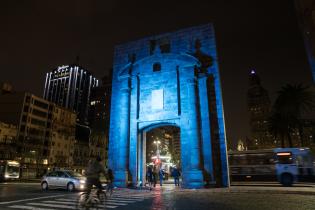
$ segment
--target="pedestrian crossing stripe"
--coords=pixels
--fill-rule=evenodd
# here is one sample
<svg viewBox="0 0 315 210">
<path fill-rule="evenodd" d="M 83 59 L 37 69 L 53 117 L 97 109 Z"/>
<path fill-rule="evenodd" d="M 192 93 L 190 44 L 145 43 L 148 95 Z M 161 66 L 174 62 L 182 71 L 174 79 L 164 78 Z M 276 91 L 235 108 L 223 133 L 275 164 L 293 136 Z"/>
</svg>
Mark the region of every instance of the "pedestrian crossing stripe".
<svg viewBox="0 0 315 210">
<path fill-rule="evenodd" d="M 76 209 L 76 207 L 74 204 L 73 206 L 57 204 L 53 204 L 39 203 L 27 203 L 27 205 L 39 206 L 44 207 L 52 207 L 66 209 Z"/>
<path fill-rule="evenodd" d="M 29 202 L 24 205 L 14 205 L 8 206 L 9 208 L 16 209 L 37 210 L 46 210 L 67 209 L 76 209 L 77 205 L 78 197 L 69 197 L 67 198 L 56 198 L 52 200 L 44 200 L 40 201 L 37 203 L 33 202 Z M 155 196 L 151 194 L 143 195 L 136 195 L 128 194 L 130 195 L 122 194 L 116 194 L 116 192 L 114 196 L 108 197 L 103 205 L 101 204 L 97 205 L 97 207 L 107 209 L 105 208 L 111 209 L 137 202 L 140 202 L 150 197 L 151 197 Z"/>
<path fill-rule="evenodd" d="M 38 208 L 30 206 L 20 205 L 12 205 L 14 206 L 9 206 L 9 208 L 21 209 L 32 210 L 54 210 L 56 209 L 42 208 Z"/>
<path fill-rule="evenodd" d="M 71 205 L 75 204 L 73 202 L 61 201 L 44 201 L 42 202 L 47 203 L 62 204 L 67 204 Z M 128 205 L 125 203 L 111 203 L 106 201 L 105 203 L 106 207 L 109 205 L 117 205 L 115 206 L 124 205 Z"/>
</svg>

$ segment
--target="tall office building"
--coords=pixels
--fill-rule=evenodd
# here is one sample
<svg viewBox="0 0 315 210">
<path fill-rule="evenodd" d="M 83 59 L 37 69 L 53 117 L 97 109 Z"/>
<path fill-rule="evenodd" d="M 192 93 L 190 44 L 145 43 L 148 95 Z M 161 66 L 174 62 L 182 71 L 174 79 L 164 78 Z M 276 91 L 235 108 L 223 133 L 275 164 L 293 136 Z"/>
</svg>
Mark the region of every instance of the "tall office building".
<svg viewBox="0 0 315 210">
<path fill-rule="evenodd" d="M 91 89 L 98 86 L 98 80 L 88 71 L 77 65 L 63 65 L 65 66 L 60 66 L 56 69 L 46 74 L 45 86 L 44 91 L 44 99 L 48 100 L 57 104 L 63 107 L 68 108 L 76 112 L 77 116 L 77 119 L 80 124 L 88 124 L 88 114 L 89 110 Z"/>
<path fill-rule="evenodd" d="M 309 64 L 312 71 L 313 79 L 314 83 L 315 81 L 315 0 L 295 0 L 295 5 L 297 12 L 297 16 L 299 24 L 304 40 L 305 47 L 308 59 Z"/>
<path fill-rule="evenodd" d="M 269 97 L 267 90 L 263 88 L 260 82 L 260 78 L 254 70 L 251 70 L 249 77 L 249 88 L 247 96 L 248 108 L 250 115 L 250 119 L 251 139 L 247 143 L 248 149 L 257 149 L 268 148 L 273 144 L 272 137 L 268 131 L 268 118 L 270 114 L 271 103 Z"/>
<path fill-rule="evenodd" d="M 91 129 L 90 141 L 89 144 L 90 152 L 90 156 L 99 156 L 103 158 L 101 159 L 107 160 L 108 145 L 109 133 L 110 111 L 111 99 L 111 75 L 102 78 L 102 85 L 98 87 L 93 88 L 91 92 L 90 102 L 89 125 Z"/>
</svg>

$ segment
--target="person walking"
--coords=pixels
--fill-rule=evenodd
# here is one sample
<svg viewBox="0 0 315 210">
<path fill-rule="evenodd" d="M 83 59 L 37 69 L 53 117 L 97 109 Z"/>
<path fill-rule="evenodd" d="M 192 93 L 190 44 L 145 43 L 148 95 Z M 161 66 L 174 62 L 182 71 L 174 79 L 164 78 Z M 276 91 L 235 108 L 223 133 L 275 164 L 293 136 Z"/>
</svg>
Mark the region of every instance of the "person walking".
<svg viewBox="0 0 315 210">
<path fill-rule="evenodd" d="M 164 172 L 162 168 L 159 170 L 159 177 L 160 185 L 161 187 L 163 183 L 164 173 Z"/>
<path fill-rule="evenodd" d="M 147 181 L 149 185 L 150 191 L 152 190 L 152 187 L 154 183 L 154 179 L 153 172 L 151 167 L 148 167 L 146 175 Z"/>
<path fill-rule="evenodd" d="M 173 179 L 174 177 L 174 182 L 175 186 L 179 186 L 179 178 L 181 174 L 180 173 L 178 169 L 177 168 L 173 168 L 172 173 Z"/>
<path fill-rule="evenodd" d="M 155 188 L 157 182 L 157 178 L 158 174 L 157 175 L 157 170 L 156 166 L 154 166 L 153 173 L 153 183 Z"/>
<path fill-rule="evenodd" d="M 112 169 L 109 168 L 107 171 L 107 192 L 108 190 L 110 197 L 112 194 L 114 186 L 113 185 L 114 177 Z"/>
</svg>

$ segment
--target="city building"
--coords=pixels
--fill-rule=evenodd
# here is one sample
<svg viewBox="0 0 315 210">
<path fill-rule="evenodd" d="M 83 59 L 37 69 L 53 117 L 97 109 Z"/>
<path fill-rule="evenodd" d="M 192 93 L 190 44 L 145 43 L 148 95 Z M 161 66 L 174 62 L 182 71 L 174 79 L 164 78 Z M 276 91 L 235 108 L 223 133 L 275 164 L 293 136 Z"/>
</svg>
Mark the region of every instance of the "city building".
<svg viewBox="0 0 315 210">
<path fill-rule="evenodd" d="M 315 81 L 315 4 L 314 0 L 295 0 L 295 5 L 297 13 L 297 16 L 300 28 L 304 39 L 304 43 L 308 60 L 312 72 L 313 78 L 314 83 Z"/>
<path fill-rule="evenodd" d="M 75 138 L 76 114 L 74 112 L 59 106 L 55 105 L 52 114 L 52 124 L 50 145 L 49 154 L 49 162 L 50 167 L 72 168 L 73 164 L 73 161 Z"/>
<path fill-rule="evenodd" d="M 16 155 L 14 159 L 20 161 L 22 168 L 22 177 L 36 177 L 40 176 L 47 171 L 51 167 L 61 162 L 55 161 L 61 159 L 60 154 L 65 154 L 62 157 L 68 164 L 71 160 L 70 155 L 74 154 L 68 151 L 72 144 L 68 144 L 67 148 L 65 147 L 68 137 L 73 141 L 73 137 L 75 133 L 74 129 L 76 116 L 74 112 L 57 106 L 53 103 L 29 93 L 21 92 L 15 92 L 11 94 L 0 95 L 0 121 L 17 127 L 17 131 L 15 140 L 16 148 Z M 56 149 L 55 143 L 60 145 L 59 153 L 55 153 Z M 61 112 L 60 116 L 58 116 L 57 112 Z M 51 151 L 55 152 L 52 154 L 49 152 Z M 62 146 L 59 142 L 63 142 Z M 69 117 L 73 120 L 68 120 Z"/>
<path fill-rule="evenodd" d="M 110 111 L 111 93 L 111 75 L 102 78 L 102 85 L 97 87 L 92 88 L 90 101 L 89 124 L 91 129 L 91 133 L 89 142 L 90 152 L 90 156 L 100 156 L 102 159 L 107 160 L 108 145 L 109 133 Z"/>
<path fill-rule="evenodd" d="M 267 90 L 262 87 L 261 83 L 260 78 L 256 72 L 252 70 L 249 76 L 249 87 L 247 95 L 247 101 L 250 118 L 250 122 L 251 137 L 246 146 L 249 149 L 259 149 L 266 148 L 274 146 L 273 139 L 268 130 L 268 117 L 270 116 L 271 108 L 271 104 Z"/>
<path fill-rule="evenodd" d="M 76 124 L 75 135 L 76 136 L 75 141 L 74 147 L 73 164 L 73 169 L 78 172 L 82 173 L 87 166 L 89 159 L 91 158 L 90 153 L 90 141 L 91 131 L 90 127 L 78 124 Z"/>
<path fill-rule="evenodd" d="M 88 124 L 88 116 L 90 103 L 90 99 L 91 89 L 98 86 L 98 80 L 88 71 L 77 65 L 65 65 L 58 67 L 54 70 L 46 74 L 45 84 L 43 97 L 47 100 L 56 103 L 56 104 L 69 109 L 75 111 L 77 115 L 77 120 L 79 124 L 86 125 Z"/>
<path fill-rule="evenodd" d="M 14 160 L 16 157 L 16 142 L 17 130 L 17 126 L 12 124 L 8 124 L 3 122 L 0 122 L 0 160 Z"/>
</svg>

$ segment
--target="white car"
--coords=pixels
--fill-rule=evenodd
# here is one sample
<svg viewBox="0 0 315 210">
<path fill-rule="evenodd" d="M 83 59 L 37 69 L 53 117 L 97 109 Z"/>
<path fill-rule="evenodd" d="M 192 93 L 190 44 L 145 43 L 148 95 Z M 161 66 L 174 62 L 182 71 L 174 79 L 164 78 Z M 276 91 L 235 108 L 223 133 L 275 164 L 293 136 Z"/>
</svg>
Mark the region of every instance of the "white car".
<svg viewBox="0 0 315 210">
<path fill-rule="evenodd" d="M 48 173 L 42 177 L 41 182 L 41 186 L 42 190 L 47 190 L 50 188 L 62 188 L 66 189 L 71 192 L 77 190 L 84 190 L 86 181 L 86 177 L 76 172 L 67 170 L 56 170 L 58 171 L 53 171 Z"/>
</svg>

